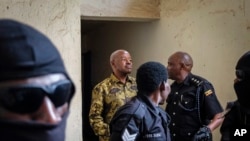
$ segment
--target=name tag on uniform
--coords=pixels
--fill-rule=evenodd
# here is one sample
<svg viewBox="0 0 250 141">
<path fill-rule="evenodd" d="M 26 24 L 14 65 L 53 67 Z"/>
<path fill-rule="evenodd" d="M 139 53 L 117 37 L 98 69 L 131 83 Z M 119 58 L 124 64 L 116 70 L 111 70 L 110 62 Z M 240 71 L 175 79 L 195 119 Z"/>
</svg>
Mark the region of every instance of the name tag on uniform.
<svg viewBox="0 0 250 141">
<path fill-rule="evenodd" d="M 152 134 L 147 134 L 142 137 L 144 138 L 155 138 L 162 137 L 161 133 L 154 133 Z"/>
</svg>

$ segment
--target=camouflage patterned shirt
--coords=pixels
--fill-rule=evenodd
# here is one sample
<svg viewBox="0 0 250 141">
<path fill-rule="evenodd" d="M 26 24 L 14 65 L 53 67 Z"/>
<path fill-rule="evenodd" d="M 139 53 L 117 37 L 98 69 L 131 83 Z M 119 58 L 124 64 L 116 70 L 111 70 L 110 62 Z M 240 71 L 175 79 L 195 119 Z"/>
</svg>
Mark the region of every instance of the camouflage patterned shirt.
<svg viewBox="0 0 250 141">
<path fill-rule="evenodd" d="M 137 88 L 135 78 L 128 76 L 127 80 L 125 84 L 121 82 L 112 74 L 111 75 L 111 76 L 107 78 L 95 86 L 92 92 L 92 98 L 90 110 L 89 115 L 90 124 L 95 134 L 99 136 L 99 140 L 102 141 L 108 141 L 109 139 L 110 134 L 109 129 L 109 124 L 113 116 L 119 107 L 120 107 L 130 100 L 133 96 L 135 96 L 137 92 Z"/>
</svg>

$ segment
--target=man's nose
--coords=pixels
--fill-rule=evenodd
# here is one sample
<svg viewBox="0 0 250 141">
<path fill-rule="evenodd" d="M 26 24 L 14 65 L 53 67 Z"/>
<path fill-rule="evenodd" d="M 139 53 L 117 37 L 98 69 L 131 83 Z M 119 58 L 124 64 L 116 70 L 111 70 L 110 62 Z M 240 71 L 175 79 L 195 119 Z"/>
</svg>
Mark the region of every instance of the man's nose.
<svg viewBox="0 0 250 141">
<path fill-rule="evenodd" d="M 62 115 L 58 113 L 52 101 L 46 96 L 45 96 L 43 100 L 43 102 L 39 109 L 39 113 L 40 113 L 36 120 L 39 122 L 47 123 L 52 124 L 56 124 L 60 122 L 62 120 L 61 116 Z"/>
</svg>

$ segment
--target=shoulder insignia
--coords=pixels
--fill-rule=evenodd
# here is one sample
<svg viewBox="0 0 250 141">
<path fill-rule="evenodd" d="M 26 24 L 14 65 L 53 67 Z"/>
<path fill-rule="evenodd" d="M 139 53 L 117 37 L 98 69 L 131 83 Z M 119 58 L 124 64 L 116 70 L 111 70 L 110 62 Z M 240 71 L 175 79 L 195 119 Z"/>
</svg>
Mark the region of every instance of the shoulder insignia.
<svg viewBox="0 0 250 141">
<path fill-rule="evenodd" d="M 136 137 L 137 133 L 133 134 L 130 134 L 126 128 L 122 136 L 123 141 L 134 141 Z"/>
<path fill-rule="evenodd" d="M 202 84 L 203 82 L 203 81 L 193 77 L 192 76 L 191 81 L 197 86 L 198 86 Z"/>
<path fill-rule="evenodd" d="M 210 89 L 206 91 L 205 90 L 205 95 L 208 96 L 212 94 L 214 92 Z"/>
</svg>

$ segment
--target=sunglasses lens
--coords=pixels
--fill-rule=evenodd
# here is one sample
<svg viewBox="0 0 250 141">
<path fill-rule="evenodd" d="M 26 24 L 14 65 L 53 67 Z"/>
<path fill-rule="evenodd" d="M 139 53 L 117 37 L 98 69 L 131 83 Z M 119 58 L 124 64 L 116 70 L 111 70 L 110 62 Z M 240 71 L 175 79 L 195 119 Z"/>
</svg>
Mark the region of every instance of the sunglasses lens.
<svg viewBox="0 0 250 141">
<path fill-rule="evenodd" d="M 70 96 L 72 93 L 72 83 L 69 82 L 71 81 L 66 81 L 62 83 L 56 87 L 53 94 L 49 95 L 49 96 L 53 103 L 54 103 L 55 107 L 57 107 L 61 106 L 69 100 Z"/>
<path fill-rule="evenodd" d="M 4 91 L 6 92 L 3 94 L 1 92 L 1 102 L 4 107 L 9 110 L 18 113 L 31 113 L 37 110 L 41 104 L 44 96 L 44 92 L 40 89 L 36 88 L 12 88 L 7 90 L 8 92 Z"/>
<path fill-rule="evenodd" d="M 0 88 L 0 105 L 1 105 L 10 111 L 18 113 L 31 113 L 36 111 L 40 107 L 45 96 L 48 96 L 56 107 L 58 107 L 69 101 L 69 99 L 72 93 L 72 84 L 69 80 L 65 80 L 53 84 L 49 86 L 42 86 L 42 87 L 34 85 L 20 85 L 22 86 L 4 88 Z"/>
</svg>

